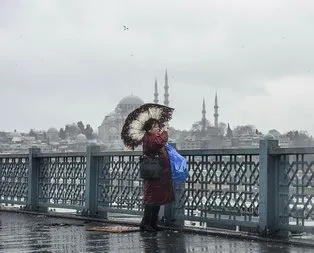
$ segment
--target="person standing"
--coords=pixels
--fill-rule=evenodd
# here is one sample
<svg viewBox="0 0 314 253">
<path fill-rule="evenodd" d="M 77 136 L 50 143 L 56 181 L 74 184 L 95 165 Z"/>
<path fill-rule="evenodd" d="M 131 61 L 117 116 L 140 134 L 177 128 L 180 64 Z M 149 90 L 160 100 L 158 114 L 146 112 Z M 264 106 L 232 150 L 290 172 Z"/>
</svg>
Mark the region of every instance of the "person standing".
<svg viewBox="0 0 314 253">
<path fill-rule="evenodd" d="M 166 150 L 165 145 L 168 140 L 168 132 L 166 128 L 161 128 L 160 123 L 158 120 L 151 118 L 144 124 L 143 129 L 145 133 L 142 144 L 143 150 L 143 155 L 149 157 L 155 157 L 157 154 L 161 160 L 163 169 L 161 175 L 160 179 L 148 180 L 144 180 L 144 214 L 140 226 L 141 231 L 145 231 L 152 232 L 161 230 L 157 225 L 159 211 L 161 205 L 169 204 L 174 201 L 174 193 L 172 183 L 171 172 L 168 154 Z"/>
</svg>

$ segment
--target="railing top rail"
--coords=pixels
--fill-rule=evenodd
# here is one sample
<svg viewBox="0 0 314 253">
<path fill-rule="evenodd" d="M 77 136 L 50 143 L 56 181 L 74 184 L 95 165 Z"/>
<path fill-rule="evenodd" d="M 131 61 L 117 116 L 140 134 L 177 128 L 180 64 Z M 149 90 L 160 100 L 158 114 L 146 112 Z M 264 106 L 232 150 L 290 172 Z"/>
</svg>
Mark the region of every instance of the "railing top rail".
<svg viewBox="0 0 314 253">
<path fill-rule="evenodd" d="M 46 157 L 44 158 L 50 157 L 54 157 L 52 158 L 57 157 L 84 157 L 86 156 L 86 152 L 68 152 L 64 153 L 41 153 L 35 154 L 32 156 L 37 157 L 43 157 L 41 158 Z"/>
<path fill-rule="evenodd" d="M 221 156 L 228 155 L 259 155 L 259 150 L 260 149 L 257 148 L 253 149 L 219 149 L 189 150 L 178 150 L 178 152 L 182 155 L 188 156 L 215 155 L 223 155 Z M 112 151 L 108 152 L 107 151 L 103 152 L 96 153 L 93 155 L 100 156 L 137 156 L 142 155 L 142 151 Z"/>
<path fill-rule="evenodd" d="M 27 153 L 25 154 L 0 154 L 0 158 L 28 158 L 29 156 L 29 154 Z"/>
<path fill-rule="evenodd" d="M 223 156 L 232 155 L 259 155 L 259 150 L 258 148 L 255 148 L 251 149 L 213 149 L 193 150 L 179 150 L 180 155 L 184 155 L 188 156 L 190 155 L 194 156 L 211 155 Z"/>
<path fill-rule="evenodd" d="M 252 149 L 246 148 L 248 149 L 213 149 L 191 150 L 177 150 L 181 155 L 190 156 L 196 156 L 215 155 L 219 156 L 234 155 L 259 155 L 259 149 L 257 148 Z M 104 151 L 100 152 L 93 153 L 94 156 L 138 156 L 142 155 L 142 151 Z M 48 153 L 41 153 L 33 154 L 34 157 L 65 157 L 86 156 L 86 152 L 64 152 L 60 153 L 54 152 Z M 27 157 L 30 155 L 28 154 L 0 154 L 0 158 L 14 158 Z M 312 152 L 314 154 L 314 147 Z M 276 151 L 271 151 L 274 152 Z"/>
<path fill-rule="evenodd" d="M 314 154 L 314 147 L 298 147 L 296 148 L 278 148 L 272 149 L 268 152 L 272 155 L 289 155 L 310 154 Z"/>
<path fill-rule="evenodd" d="M 138 156 L 142 155 L 142 151 L 102 151 L 104 152 L 99 152 L 92 155 L 99 156 Z"/>
<path fill-rule="evenodd" d="M 203 156 L 207 155 L 216 156 L 239 155 L 259 155 L 259 149 L 255 148 L 251 149 L 247 148 L 248 149 L 213 149 L 191 150 L 177 150 L 181 155 L 188 156 Z M 286 148 L 279 148 L 281 147 L 269 150 L 270 155 L 287 155 L 310 154 L 314 154 L 314 147 L 308 147 Z M 142 155 L 142 151 L 105 151 L 101 152 L 97 152 L 92 155 L 99 156 L 138 156 Z M 43 153 L 33 154 L 34 157 L 75 157 L 79 156 L 82 157 L 86 156 L 86 152 L 63 152 L 61 153 Z M 26 158 L 30 155 L 28 153 L 24 154 L 0 154 L 0 158 Z"/>
</svg>

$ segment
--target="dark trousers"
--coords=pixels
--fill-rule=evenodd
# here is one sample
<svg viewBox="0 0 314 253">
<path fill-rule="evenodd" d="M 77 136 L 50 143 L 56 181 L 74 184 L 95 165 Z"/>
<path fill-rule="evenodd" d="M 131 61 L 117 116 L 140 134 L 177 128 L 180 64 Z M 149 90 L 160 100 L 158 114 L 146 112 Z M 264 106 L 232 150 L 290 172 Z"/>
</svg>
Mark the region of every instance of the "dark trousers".
<svg viewBox="0 0 314 253">
<path fill-rule="evenodd" d="M 160 206 L 152 205 L 145 205 L 144 210 L 144 215 L 141 224 L 144 225 L 149 225 L 153 227 L 155 227 L 157 225 L 159 210 L 160 210 Z"/>
</svg>

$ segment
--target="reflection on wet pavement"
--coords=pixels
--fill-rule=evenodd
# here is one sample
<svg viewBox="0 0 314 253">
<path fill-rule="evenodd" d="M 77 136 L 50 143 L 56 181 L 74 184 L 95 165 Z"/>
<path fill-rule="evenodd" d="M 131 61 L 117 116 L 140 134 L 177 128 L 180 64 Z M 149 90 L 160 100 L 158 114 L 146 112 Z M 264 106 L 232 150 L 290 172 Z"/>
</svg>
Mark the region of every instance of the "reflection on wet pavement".
<svg viewBox="0 0 314 253">
<path fill-rule="evenodd" d="M 253 253 L 257 252 L 278 253 L 307 253 L 314 252 L 313 248 L 297 247 L 284 244 L 240 240 L 196 234 L 182 233 L 170 231 L 164 231 L 156 233 L 143 233 L 139 232 L 123 233 L 118 234 L 116 233 L 92 232 L 86 231 L 89 227 L 101 224 L 97 223 L 91 223 L 80 220 L 60 219 L 48 217 L 41 215 L 31 215 L 0 212 L 0 252 L 76 252 L 106 252 L 151 253 L 155 252 L 166 253 L 201 252 L 230 253 Z"/>
</svg>

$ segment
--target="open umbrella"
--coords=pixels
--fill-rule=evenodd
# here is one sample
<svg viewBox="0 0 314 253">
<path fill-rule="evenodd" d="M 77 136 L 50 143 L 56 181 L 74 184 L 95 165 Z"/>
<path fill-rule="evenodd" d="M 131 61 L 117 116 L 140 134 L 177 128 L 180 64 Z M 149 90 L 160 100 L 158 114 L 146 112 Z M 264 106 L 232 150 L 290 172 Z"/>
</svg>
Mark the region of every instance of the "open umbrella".
<svg viewBox="0 0 314 253">
<path fill-rule="evenodd" d="M 141 144 L 143 138 L 146 130 L 143 130 L 144 125 L 149 119 L 153 118 L 157 120 L 162 124 L 164 124 L 171 120 L 174 109 L 163 105 L 157 104 L 148 103 L 141 106 L 130 113 L 127 117 L 121 132 L 121 137 L 124 143 L 124 145 L 130 148 L 134 148 Z"/>
</svg>

